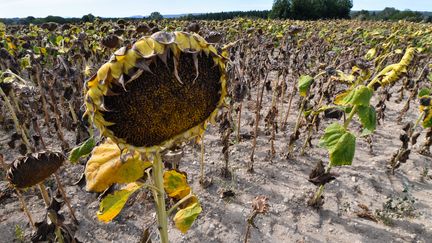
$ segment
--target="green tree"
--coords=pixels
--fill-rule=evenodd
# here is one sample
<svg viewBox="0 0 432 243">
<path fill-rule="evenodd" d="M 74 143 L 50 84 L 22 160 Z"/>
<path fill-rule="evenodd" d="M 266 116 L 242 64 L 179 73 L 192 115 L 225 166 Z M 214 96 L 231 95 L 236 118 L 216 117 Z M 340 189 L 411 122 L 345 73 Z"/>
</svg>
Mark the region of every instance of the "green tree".
<svg viewBox="0 0 432 243">
<path fill-rule="evenodd" d="M 86 14 L 88 15 L 85 15 L 80 19 L 84 22 L 94 22 L 95 18 L 95 16 L 91 14 Z"/>
<path fill-rule="evenodd" d="M 154 20 L 162 20 L 163 18 L 163 16 L 158 12 L 152 12 L 149 17 L 149 19 Z"/>
<path fill-rule="evenodd" d="M 275 19 L 285 19 L 291 17 L 291 0 L 275 0 L 273 4 L 272 9 L 269 15 L 270 18 Z"/>
</svg>

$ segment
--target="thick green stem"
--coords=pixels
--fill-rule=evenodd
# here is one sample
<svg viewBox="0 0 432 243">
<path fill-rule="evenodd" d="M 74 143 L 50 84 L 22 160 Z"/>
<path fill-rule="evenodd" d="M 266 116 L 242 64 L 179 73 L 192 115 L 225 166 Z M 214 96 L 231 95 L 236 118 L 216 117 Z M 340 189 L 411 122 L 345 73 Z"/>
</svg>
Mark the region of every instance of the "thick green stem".
<svg viewBox="0 0 432 243">
<path fill-rule="evenodd" d="M 158 222 L 158 227 L 160 234 L 161 243 L 168 243 L 168 231 L 167 214 L 165 202 L 165 193 L 163 183 L 163 164 L 161 158 L 160 152 L 158 150 L 155 155 L 152 168 L 153 170 L 152 174 L 153 178 L 154 185 L 158 190 L 153 191 L 156 202 L 156 206 Z"/>
<path fill-rule="evenodd" d="M 167 211 L 167 215 L 170 216 L 168 215 L 172 214 L 172 212 L 182 204 L 194 196 L 191 191 L 191 193 L 186 196 L 180 200 Z"/>
<path fill-rule="evenodd" d="M 347 129 L 349 125 L 357 111 L 358 107 L 359 106 L 355 105 L 352 108 L 352 109 L 344 123 L 344 128 Z"/>
</svg>

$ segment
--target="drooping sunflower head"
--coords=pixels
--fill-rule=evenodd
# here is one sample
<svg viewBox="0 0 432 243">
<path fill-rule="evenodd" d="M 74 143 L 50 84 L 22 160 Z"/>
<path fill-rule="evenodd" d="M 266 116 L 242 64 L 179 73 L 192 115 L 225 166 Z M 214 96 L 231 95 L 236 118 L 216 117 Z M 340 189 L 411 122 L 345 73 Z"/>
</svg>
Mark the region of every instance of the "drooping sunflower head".
<svg viewBox="0 0 432 243">
<path fill-rule="evenodd" d="M 226 95 L 226 76 L 225 65 L 226 59 L 220 55 L 214 47 L 206 42 L 200 35 L 183 32 L 176 32 L 170 33 L 161 31 L 147 37 L 143 37 L 132 46 L 122 48 L 115 52 L 111 59 L 100 68 L 97 73 L 87 82 L 85 100 L 86 114 L 104 136 L 112 138 L 118 145 L 145 152 L 166 148 L 179 141 L 183 141 L 199 135 L 203 132 L 208 121 L 213 120 Z"/>
<path fill-rule="evenodd" d="M 19 158 L 14 161 L 12 165 L 7 172 L 6 176 L 10 183 L 16 187 L 21 189 L 33 186 L 42 182 L 58 170 L 65 160 L 65 157 L 61 153 L 57 152 L 53 152 L 45 151 L 46 152 L 41 152 L 27 155 L 27 156 Z"/>
</svg>

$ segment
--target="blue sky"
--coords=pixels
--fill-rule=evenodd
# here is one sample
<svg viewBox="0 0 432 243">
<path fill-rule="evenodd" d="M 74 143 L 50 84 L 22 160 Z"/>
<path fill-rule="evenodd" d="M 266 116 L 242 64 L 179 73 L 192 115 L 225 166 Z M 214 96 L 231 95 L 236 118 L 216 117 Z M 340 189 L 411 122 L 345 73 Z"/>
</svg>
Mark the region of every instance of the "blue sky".
<svg viewBox="0 0 432 243">
<path fill-rule="evenodd" d="M 44 17 L 48 15 L 55 15 L 67 17 L 80 17 L 86 14 L 91 13 L 97 16 L 110 17 L 123 17 L 135 15 L 147 15 L 154 11 L 160 12 L 166 14 L 197 13 L 242 10 L 262 10 L 271 8 L 273 0 L 212 0 L 208 1 L 202 0 L 140 0 L 138 1 L 128 0 L 30 0 L 0 0 L 0 18 L 5 17 L 24 17 L 29 16 L 40 17 Z M 353 10 L 359 10 L 363 9 L 372 10 L 380 10 L 387 6 L 404 9 L 432 11 L 432 0 L 354 0 L 354 5 Z"/>
</svg>

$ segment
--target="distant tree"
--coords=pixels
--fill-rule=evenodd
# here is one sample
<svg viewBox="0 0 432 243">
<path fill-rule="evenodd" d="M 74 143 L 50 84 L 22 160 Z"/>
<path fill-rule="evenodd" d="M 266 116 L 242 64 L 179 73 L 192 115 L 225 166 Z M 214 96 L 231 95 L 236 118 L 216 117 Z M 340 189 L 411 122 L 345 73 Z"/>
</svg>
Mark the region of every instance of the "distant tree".
<svg viewBox="0 0 432 243">
<path fill-rule="evenodd" d="M 272 9 L 270 12 L 269 17 L 273 19 L 285 19 L 291 17 L 291 0 L 275 0 L 273 3 Z"/>
<path fill-rule="evenodd" d="M 95 16 L 90 13 L 90 14 L 85 15 L 80 19 L 84 22 L 94 22 L 95 20 Z"/>
<path fill-rule="evenodd" d="M 162 20 L 163 18 L 163 16 L 158 12 L 152 12 L 149 17 L 149 19 L 154 20 Z"/>
<path fill-rule="evenodd" d="M 361 21 L 371 19 L 371 15 L 369 11 L 365 10 L 361 10 L 361 11 L 356 12 L 352 14 L 352 18 L 354 19 L 361 20 L 363 20 Z"/>
<path fill-rule="evenodd" d="M 385 20 L 389 20 L 393 19 L 395 15 L 397 15 L 400 11 L 392 7 L 386 7 L 385 9 L 380 12 L 379 13 L 377 17 L 380 19 Z"/>
<path fill-rule="evenodd" d="M 61 24 L 63 24 L 69 21 L 67 21 L 67 20 L 62 17 L 58 16 L 54 16 L 50 15 L 43 19 L 43 22 L 53 22 Z"/>
<path fill-rule="evenodd" d="M 337 3 L 337 13 L 336 18 L 350 18 L 350 12 L 353 6 L 353 1 L 351 0 L 338 0 Z"/>
<path fill-rule="evenodd" d="M 318 1 L 310 0 L 292 0 L 291 7 L 291 11 L 293 18 L 303 20 L 311 19 L 309 20 L 317 19 L 321 16 L 318 16 L 317 11 L 315 8 L 318 7 Z"/>
<path fill-rule="evenodd" d="M 258 18 L 268 18 L 269 16 L 269 12 L 271 12 L 267 10 L 259 11 L 253 10 L 255 11 L 241 11 L 221 12 L 213 13 L 197 14 L 193 15 L 191 14 L 184 16 L 180 17 L 180 19 L 187 20 L 221 20 L 232 19 L 237 17 Z"/>
</svg>

